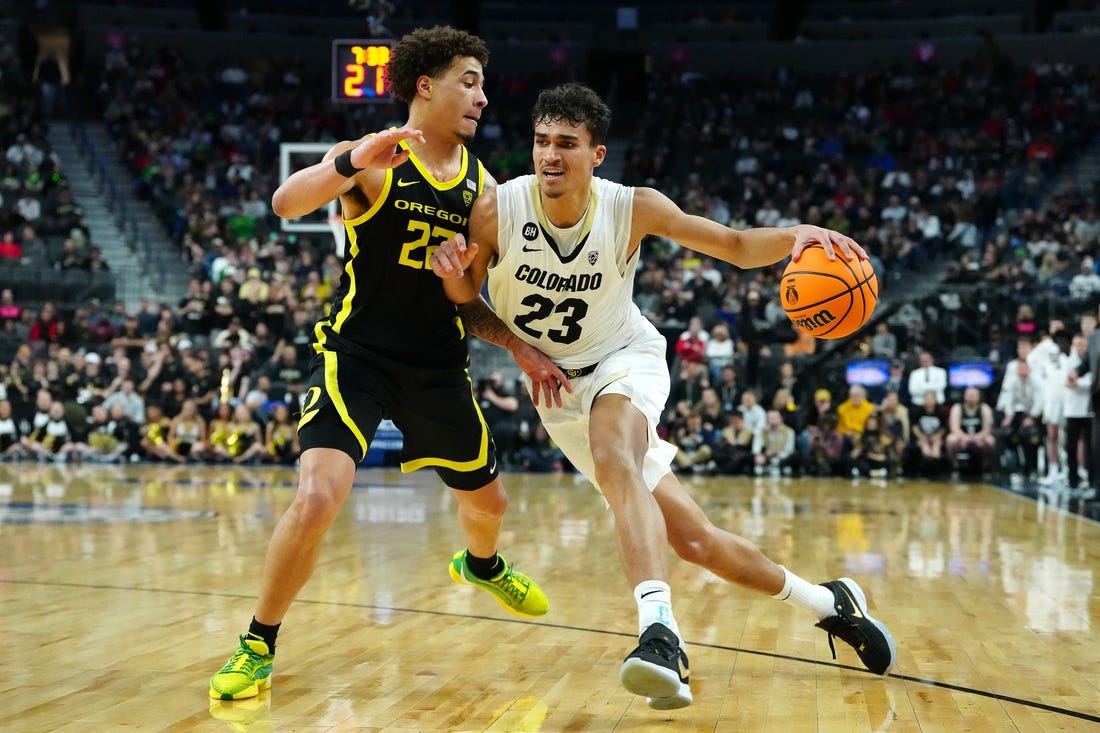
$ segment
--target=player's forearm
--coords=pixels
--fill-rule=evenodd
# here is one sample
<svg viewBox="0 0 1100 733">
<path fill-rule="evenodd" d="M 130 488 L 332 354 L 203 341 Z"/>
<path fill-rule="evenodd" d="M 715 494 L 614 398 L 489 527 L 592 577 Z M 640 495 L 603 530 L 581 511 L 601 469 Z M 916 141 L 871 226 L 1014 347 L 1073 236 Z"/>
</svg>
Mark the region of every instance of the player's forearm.
<svg viewBox="0 0 1100 733">
<path fill-rule="evenodd" d="M 518 339 L 499 317 L 489 306 L 484 299 L 479 296 L 470 301 L 456 306 L 459 315 L 467 332 L 474 335 L 483 340 L 512 351 Z"/>
<path fill-rule="evenodd" d="M 272 211 L 281 218 L 292 219 L 308 214 L 326 205 L 349 187 L 349 179 L 337 172 L 334 163 L 329 159 L 296 172 L 287 178 L 272 195 Z"/>
<path fill-rule="evenodd" d="M 782 260 L 790 254 L 795 242 L 795 227 L 776 228 L 772 227 L 762 227 L 744 230 L 735 231 L 731 248 L 733 256 L 728 260 L 742 269 L 750 269 L 772 265 Z"/>
</svg>

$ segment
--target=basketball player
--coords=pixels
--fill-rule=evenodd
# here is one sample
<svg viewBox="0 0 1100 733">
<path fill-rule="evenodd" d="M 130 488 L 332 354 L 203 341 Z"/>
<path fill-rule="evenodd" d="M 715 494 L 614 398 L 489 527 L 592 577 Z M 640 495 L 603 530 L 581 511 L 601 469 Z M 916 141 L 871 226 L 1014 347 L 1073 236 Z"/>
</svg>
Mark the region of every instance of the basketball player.
<svg viewBox="0 0 1100 733">
<path fill-rule="evenodd" d="M 498 474 L 494 443 L 473 396 L 466 369 L 468 357 L 462 324 L 426 259 L 435 244 L 465 232 L 473 200 L 496 184 L 464 144 L 472 138 L 487 100 L 482 88 L 488 52 L 481 39 L 452 28 L 416 29 L 393 48 L 388 74 L 394 96 L 410 104 L 406 126 L 334 145 L 321 162 L 293 174 L 273 194 L 273 210 L 282 217 L 296 218 L 339 198 L 348 238 L 344 272 L 329 315 L 316 324 L 313 362 L 298 427 L 301 448 L 299 488 L 293 502 L 277 524 L 267 551 L 253 621 L 228 663 L 211 678 L 209 695 L 222 700 L 250 698 L 270 686 L 276 635 L 289 606 L 314 569 L 322 539 L 352 487 L 355 472 L 384 416 L 392 419 L 403 433 L 402 471 L 431 466 L 453 492 L 468 548 L 453 557 L 448 570 L 454 580 L 488 590 L 508 610 L 527 617 L 545 614 L 549 603 L 540 588 L 497 555 L 497 542 L 508 499 Z M 561 375 L 549 358 L 517 339 L 516 361 L 534 374 Z"/>
<path fill-rule="evenodd" d="M 701 253 L 747 268 L 769 265 L 819 242 L 831 256 L 867 257 L 860 245 L 838 233 L 811 226 L 737 231 L 683 212 L 663 194 L 649 188 L 630 188 L 592 176 L 604 158 L 610 111 L 593 91 L 576 83 L 541 92 L 533 113 L 535 175 L 510 180 L 477 201 L 471 215 L 470 244 L 457 235 L 432 255 L 432 266 L 472 333 L 505 345 L 514 336 L 537 346 L 563 368 L 573 387 L 557 410 L 549 398 L 557 393 L 556 374 L 532 381 L 532 397 L 551 437 L 571 461 L 600 490 L 614 513 L 619 555 L 638 606 L 640 643 L 620 667 L 620 683 L 658 710 L 684 707 L 692 702 L 684 644 L 672 612 L 665 543 L 669 542 L 680 556 L 724 578 L 811 611 L 822 629 L 854 646 L 866 668 L 883 675 L 894 665 L 895 647 L 886 627 L 869 616 L 863 591 L 849 578 L 815 586 L 768 559 L 749 541 L 713 526 L 669 468 L 676 449 L 657 437 L 656 428 L 669 391 L 666 342 L 632 302 L 632 282 L 641 240 L 650 233 L 666 237 Z M 478 296 L 486 276 L 497 317 Z"/>
</svg>

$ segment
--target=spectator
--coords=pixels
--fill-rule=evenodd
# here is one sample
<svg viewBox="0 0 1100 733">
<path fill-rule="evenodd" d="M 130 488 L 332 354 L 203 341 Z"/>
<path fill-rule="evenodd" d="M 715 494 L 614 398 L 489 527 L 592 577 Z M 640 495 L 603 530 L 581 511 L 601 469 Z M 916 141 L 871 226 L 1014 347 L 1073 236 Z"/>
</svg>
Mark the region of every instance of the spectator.
<svg viewBox="0 0 1100 733">
<path fill-rule="evenodd" d="M 164 415 L 163 410 L 159 404 L 148 404 L 145 409 L 145 418 L 142 424 L 140 440 L 138 444 L 143 458 L 150 460 L 172 461 L 182 463 L 185 459 L 174 451 L 169 442 L 171 425 L 169 419 Z"/>
<path fill-rule="evenodd" d="M 892 360 L 897 356 L 897 338 L 890 330 L 888 322 L 884 320 L 878 322 L 875 327 L 875 333 L 871 341 L 871 355 L 881 358 Z"/>
<path fill-rule="evenodd" d="M 865 422 L 863 430 L 856 439 L 849 454 L 850 461 L 852 465 L 851 472 L 852 477 L 867 476 L 874 478 L 884 478 L 897 475 L 899 462 L 894 451 L 894 440 L 882 427 L 879 415 L 872 413 Z"/>
<path fill-rule="evenodd" d="M 857 442 L 867 420 L 874 410 L 875 405 L 867 399 L 865 387 L 856 384 L 849 386 L 848 398 L 836 407 L 837 421 L 837 429 L 846 440 L 849 447 L 854 446 Z"/>
<path fill-rule="evenodd" d="M 934 393 L 938 404 L 943 405 L 946 399 L 946 390 L 948 385 L 947 374 L 945 369 L 936 365 L 931 353 L 925 350 L 920 352 L 918 358 L 919 366 L 910 373 L 908 380 L 908 390 L 911 397 L 915 400 L 919 396 L 923 402 L 923 397 L 929 390 Z"/>
<path fill-rule="evenodd" d="M 672 442 L 677 448 L 675 459 L 676 466 L 682 470 L 695 473 L 714 472 L 716 465 L 713 460 L 712 445 L 714 438 L 713 429 L 706 424 L 700 414 L 692 413 L 687 416 L 686 423 L 678 429 L 672 437 Z"/>
<path fill-rule="evenodd" d="M 945 469 L 944 441 L 947 431 L 947 412 L 939 403 L 934 389 L 923 392 L 922 403 L 913 413 L 911 424 L 911 442 L 909 448 L 909 457 L 906 462 L 908 474 L 933 478 L 939 477 Z"/>
<path fill-rule="evenodd" d="M 994 421 L 992 408 L 981 400 L 981 391 L 976 387 L 969 387 L 964 390 L 963 400 L 953 405 L 949 411 L 948 431 L 945 441 L 947 453 L 954 472 L 958 472 L 966 464 L 980 472 L 990 472 L 994 469 L 995 441 L 993 430 Z"/>
<path fill-rule="evenodd" d="M 796 446 L 803 465 L 808 466 L 812 464 L 811 453 L 812 438 L 816 435 L 821 436 L 827 418 L 835 430 L 836 423 L 836 413 L 832 406 L 832 399 L 831 392 L 823 387 L 814 391 L 812 403 L 805 410 L 799 421 L 802 427 L 796 441 Z"/>
<path fill-rule="evenodd" d="M 516 420 L 516 413 L 520 405 L 519 400 L 507 387 L 502 373 L 494 370 L 488 378 L 478 383 L 478 399 L 480 408 L 496 443 L 499 459 L 506 465 L 511 466 L 515 459 L 516 441 L 518 430 L 518 424 Z"/>
<path fill-rule="evenodd" d="M 0 292 L 0 322 L 16 322 L 21 319 L 23 310 L 21 306 L 15 303 L 13 291 L 9 288 L 3 288 Z"/>
<path fill-rule="evenodd" d="M 1014 474 L 1014 484 L 1022 479 L 1021 470 L 1032 482 L 1037 478 L 1039 453 L 1044 441 L 1043 436 L 1045 432 L 1041 424 L 1042 406 L 1042 386 L 1031 374 L 1030 367 L 1026 357 L 1012 360 L 1006 368 L 995 409 L 1001 416 L 998 434 L 1007 459 L 1006 469 Z M 1027 344 L 1025 351 L 1030 351 L 1030 341 L 1020 341 Z"/>
<path fill-rule="evenodd" d="M 725 413 L 736 412 L 736 407 L 740 405 L 741 389 L 735 367 L 727 366 L 721 369 L 718 380 L 715 385 L 715 390 Z"/>
<path fill-rule="evenodd" d="M 117 390 L 111 391 L 103 401 L 103 406 L 110 412 L 115 404 L 121 405 L 126 414 L 135 424 L 142 425 L 146 423 L 146 407 L 144 398 L 135 391 L 135 385 L 133 379 L 123 378 L 119 383 Z"/>
<path fill-rule="evenodd" d="M 714 472 L 725 475 L 748 475 L 752 473 L 754 464 L 753 444 L 756 438 L 751 431 L 744 426 L 744 416 L 737 410 L 728 415 L 726 425 L 715 435 L 712 450 L 712 457 L 715 463 Z"/>
<path fill-rule="evenodd" d="M 704 359 L 708 367 L 712 384 L 720 381 L 722 370 L 727 367 L 732 367 L 736 354 L 736 343 L 732 340 L 727 324 L 720 322 L 713 326 L 710 333 L 710 338 L 705 342 Z"/>
<path fill-rule="evenodd" d="M 837 420 L 835 412 L 827 412 L 822 415 L 821 419 L 808 430 L 808 464 L 810 473 L 817 476 L 834 476 L 843 475 L 848 472 L 849 461 L 845 447 L 845 438 L 837 429 Z"/>
<path fill-rule="evenodd" d="M 13 416 L 12 403 L 7 399 L 0 399 L 0 460 L 11 460 L 23 457 L 25 449 L 22 444 L 22 434 Z"/>
<path fill-rule="evenodd" d="M 192 399 L 184 399 L 179 412 L 170 420 L 166 444 L 168 449 L 163 456 L 180 463 L 201 461 L 207 457 L 207 426 L 198 409 L 198 403 Z"/>
<path fill-rule="evenodd" d="M 1092 407 L 1091 403 L 1093 375 L 1087 361 L 1087 339 L 1078 333 L 1073 337 L 1066 372 L 1066 381 L 1061 390 L 1063 401 L 1063 412 L 1065 424 L 1065 448 L 1067 468 L 1067 484 L 1071 487 L 1086 488 L 1094 486 L 1092 471 L 1093 462 L 1091 452 Z"/>
<path fill-rule="evenodd" d="M 4 232 L 2 239 L 0 239 L 0 259 L 19 260 L 23 257 L 23 249 L 21 244 L 15 238 L 14 232 L 9 229 Z"/>
<path fill-rule="evenodd" d="M 759 435 L 764 429 L 767 423 L 766 410 L 758 403 L 757 395 L 754 391 L 746 390 L 742 395 L 739 410 L 744 417 L 745 423 L 745 427 L 753 433 L 754 437 Z"/>
<path fill-rule="evenodd" d="M 688 362 L 705 363 L 705 356 L 710 336 L 703 327 L 702 320 L 697 316 L 692 316 L 689 321 L 688 329 L 681 333 L 675 346 L 675 352 L 681 363 Z"/>
<path fill-rule="evenodd" d="M 798 461 L 795 443 L 795 431 L 783 422 L 783 416 L 778 410 L 772 409 L 766 412 L 766 425 L 755 437 L 753 446 L 754 464 L 754 474 L 759 475 L 768 474 L 772 476 L 791 475 Z"/>
<path fill-rule="evenodd" d="M 274 407 L 271 420 L 267 424 L 265 430 L 265 443 L 269 459 L 276 464 L 285 465 L 292 465 L 297 461 L 300 450 L 298 442 L 297 425 L 291 418 L 289 407 L 286 403 L 279 402 Z"/>
<path fill-rule="evenodd" d="M 71 428 L 65 417 L 65 406 L 57 400 L 50 403 L 46 415 L 46 419 L 34 427 L 30 433 L 20 441 L 23 449 L 41 461 L 55 460 L 62 461 L 74 453 L 79 454 L 73 441 Z"/>
</svg>

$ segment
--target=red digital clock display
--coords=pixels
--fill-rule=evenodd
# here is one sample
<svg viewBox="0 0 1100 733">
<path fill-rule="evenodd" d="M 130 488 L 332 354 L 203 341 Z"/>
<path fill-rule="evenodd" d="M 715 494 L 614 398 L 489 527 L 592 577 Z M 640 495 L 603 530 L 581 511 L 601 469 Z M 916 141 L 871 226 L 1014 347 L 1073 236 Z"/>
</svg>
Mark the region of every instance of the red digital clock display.
<svg viewBox="0 0 1100 733">
<path fill-rule="evenodd" d="M 376 39 L 366 40 L 343 39 L 333 41 L 333 101 L 343 103 L 390 101 L 392 96 L 386 87 L 386 71 L 389 63 L 393 41 Z"/>
</svg>

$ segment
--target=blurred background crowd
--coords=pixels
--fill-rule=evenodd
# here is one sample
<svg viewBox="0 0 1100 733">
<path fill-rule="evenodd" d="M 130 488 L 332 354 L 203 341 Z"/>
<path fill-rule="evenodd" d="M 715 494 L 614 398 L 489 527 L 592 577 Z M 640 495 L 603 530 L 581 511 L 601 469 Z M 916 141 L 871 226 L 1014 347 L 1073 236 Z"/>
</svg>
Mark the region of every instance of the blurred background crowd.
<svg viewBox="0 0 1100 733">
<path fill-rule="evenodd" d="M 790 327 L 776 290 L 784 264 L 745 272 L 658 239 L 645 242 L 635 285 L 636 302 L 667 339 L 673 386 L 661 431 L 678 449 L 676 468 L 686 473 L 943 477 L 963 472 L 1092 488 L 1092 379 L 1100 346 L 1094 336 L 1100 293 L 1100 67 L 1074 44 L 1100 27 L 1100 14 L 1087 3 L 755 3 L 637 4 L 632 13 L 596 2 L 592 21 L 489 22 L 509 14 L 494 3 L 334 2 L 311 36 L 299 3 L 266 3 L 262 14 L 241 3 L 41 3 L 22 13 L 10 2 L 0 32 L 0 452 L 6 460 L 295 462 L 297 450 L 294 427 L 315 321 L 326 312 L 343 270 L 328 232 L 286 232 L 270 208 L 284 142 L 332 143 L 404 121 L 399 104 L 334 105 L 327 47 L 334 36 L 393 37 L 421 24 L 477 22 L 494 55 L 487 70 L 490 107 L 473 147 L 499 181 L 529 171 L 530 104 L 540 87 L 570 78 L 593 83 L 616 111 L 603 176 L 664 191 L 685 209 L 735 228 L 816 223 L 852 235 L 872 256 L 883 298 L 862 332 L 842 341 L 816 341 Z M 542 429 L 508 354 L 475 342 L 470 371 L 505 467 L 532 471 L 571 471 Z M 842 50 L 827 64 L 793 63 L 799 51 L 827 41 Z M 739 63 L 763 39 L 785 45 L 788 64 L 762 53 Z M 614 33 L 618 53 L 601 52 L 600 33 Z M 368 462 L 393 461 L 389 451 L 376 449 Z M 886 13 L 867 28 L 861 18 Z"/>
</svg>

